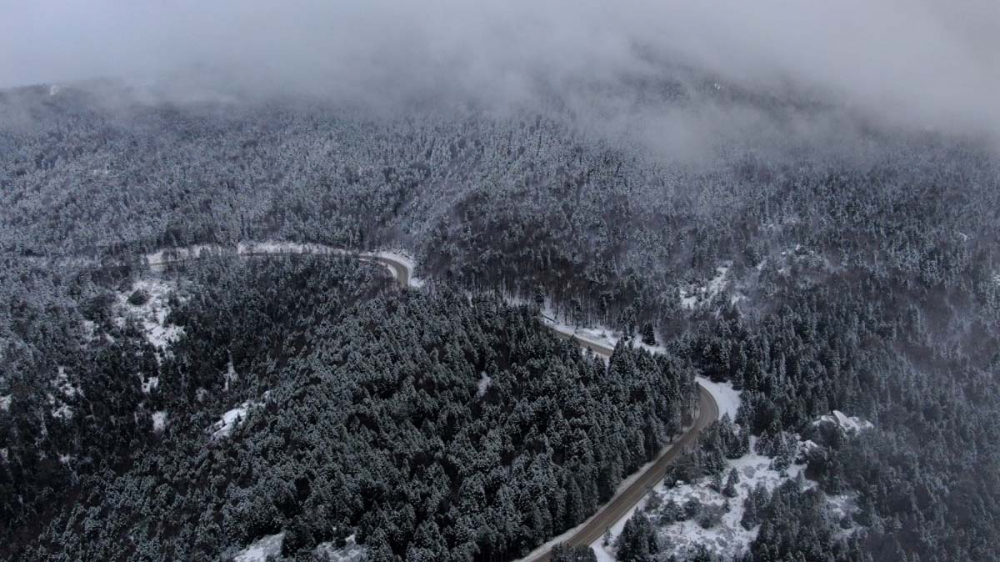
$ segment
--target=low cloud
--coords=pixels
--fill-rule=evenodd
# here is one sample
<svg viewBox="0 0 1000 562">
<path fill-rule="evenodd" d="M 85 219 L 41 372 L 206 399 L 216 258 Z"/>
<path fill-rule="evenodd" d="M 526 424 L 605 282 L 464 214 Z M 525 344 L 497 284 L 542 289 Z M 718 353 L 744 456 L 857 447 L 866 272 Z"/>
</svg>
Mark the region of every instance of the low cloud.
<svg viewBox="0 0 1000 562">
<path fill-rule="evenodd" d="M 577 90 L 607 91 L 612 101 L 598 101 L 599 110 L 622 103 L 622 78 L 655 80 L 670 69 L 695 68 L 727 87 L 771 94 L 789 92 L 894 124 L 964 133 L 998 133 L 1000 121 L 1000 3 L 990 0 L 785 0 L 643 1 L 554 0 L 550 1 L 369 0 L 364 2 L 305 0 L 266 2 L 259 0 L 92 0 L 86 3 L 67 0 L 0 0 L 0 87 L 110 77 L 164 83 L 194 75 L 205 76 L 247 92 L 323 95 L 346 101 L 375 99 L 390 103 L 414 97 L 452 96 L 498 106 L 531 102 L 548 93 L 571 100 Z M 589 101 L 570 101 L 584 111 Z"/>
</svg>

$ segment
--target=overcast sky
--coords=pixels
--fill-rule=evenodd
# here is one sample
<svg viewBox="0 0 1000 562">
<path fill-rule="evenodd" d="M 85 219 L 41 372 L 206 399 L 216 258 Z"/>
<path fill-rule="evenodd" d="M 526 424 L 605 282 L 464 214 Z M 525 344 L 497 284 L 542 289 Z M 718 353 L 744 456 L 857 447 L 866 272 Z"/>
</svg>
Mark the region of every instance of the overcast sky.
<svg viewBox="0 0 1000 562">
<path fill-rule="evenodd" d="M 0 0 L 0 87 L 104 77 L 161 80 L 195 67 L 251 87 L 361 97 L 375 90 L 435 90 L 470 93 L 488 100 L 515 100 L 532 95 L 530 84 L 541 76 L 555 84 L 569 84 L 578 79 L 612 81 L 623 72 L 650 72 L 640 51 L 712 71 L 728 80 L 760 85 L 793 84 L 831 96 L 843 104 L 923 126 L 1000 129 L 1000 0 L 483 0 L 354 0 L 25 0 Z"/>
</svg>

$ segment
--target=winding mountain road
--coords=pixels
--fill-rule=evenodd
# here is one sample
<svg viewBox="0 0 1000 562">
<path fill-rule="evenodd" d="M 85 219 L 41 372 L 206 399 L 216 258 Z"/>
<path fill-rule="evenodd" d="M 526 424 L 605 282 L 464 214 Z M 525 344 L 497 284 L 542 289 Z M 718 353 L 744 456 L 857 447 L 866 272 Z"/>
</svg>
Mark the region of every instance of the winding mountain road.
<svg viewBox="0 0 1000 562">
<path fill-rule="evenodd" d="M 662 449 L 653 462 L 628 484 L 619 489 L 613 498 L 581 525 L 560 538 L 561 543 L 572 546 L 589 546 L 600 540 L 606 531 L 629 513 L 654 486 L 664 478 L 669 467 L 681 454 L 687 446 L 694 443 L 703 429 L 719 418 L 719 407 L 712 395 L 704 386 L 699 385 L 699 400 L 698 415 L 691 427 L 676 440 Z M 406 258 L 386 252 L 371 253 L 367 252 L 355 253 L 323 246 L 290 246 L 291 250 L 269 245 L 240 247 L 237 254 L 247 256 L 260 256 L 290 253 L 332 255 L 352 255 L 363 261 L 377 263 L 389 269 L 401 289 L 411 288 L 413 265 Z M 545 324 L 560 337 L 574 340 L 583 347 L 609 360 L 614 350 L 606 344 L 582 337 L 559 326 Z M 174 257 L 167 257 L 163 252 L 146 257 L 151 268 L 163 267 L 169 263 L 198 259 L 198 250 L 193 251 L 182 251 Z M 519 562 L 550 562 L 552 549 L 546 544 L 524 558 Z"/>
</svg>

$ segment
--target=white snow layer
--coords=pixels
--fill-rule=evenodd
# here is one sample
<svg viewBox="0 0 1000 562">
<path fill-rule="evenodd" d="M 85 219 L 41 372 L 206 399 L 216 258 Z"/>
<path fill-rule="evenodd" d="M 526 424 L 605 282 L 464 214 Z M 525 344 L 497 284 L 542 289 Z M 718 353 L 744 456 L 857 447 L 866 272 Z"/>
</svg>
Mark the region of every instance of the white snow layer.
<svg viewBox="0 0 1000 562">
<path fill-rule="evenodd" d="M 5 395 L 0 397 L 0 410 L 4 411 L 8 411 L 10 407 L 12 400 L 12 395 Z"/>
<path fill-rule="evenodd" d="M 71 398 L 80 393 L 80 389 L 70 383 L 64 367 L 59 366 L 57 370 L 57 374 L 53 382 L 54 386 L 67 398 Z"/>
<path fill-rule="evenodd" d="M 477 397 L 483 397 L 486 393 L 490 386 L 492 382 L 492 378 L 484 372 L 483 372 L 480 379 L 477 383 Z"/>
<path fill-rule="evenodd" d="M 740 405 L 740 400 L 741 392 L 734 389 L 731 383 L 717 383 L 701 376 L 695 378 L 700 385 L 705 388 L 711 394 L 718 406 L 720 419 L 728 414 L 731 421 L 735 421 Z"/>
<path fill-rule="evenodd" d="M 367 549 L 356 544 L 354 534 L 346 538 L 346 544 L 342 547 L 338 548 L 331 542 L 320 543 L 315 550 L 316 555 L 328 562 L 360 562 L 366 559 L 367 555 Z"/>
<path fill-rule="evenodd" d="M 143 378 L 141 385 L 142 391 L 144 394 L 148 394 L 154 389 L 158 388 L 159 384 L 159 377 L 151 377 L 147 378 Z"/>
<path fill-rule="evenodd" d="M 166 411 L 157 411 L 152 414 L 153 428 L 155 432 L 162 432 L 165 428 L 167 420 L 168 415 Z"/>
<path fill-rule="evenodd" d="M 238 407 L 225 412 L 220 420 L 213 425 L 214 430 L 213 435 L 213 439 L 221 439 L 229 436 L 234 428 L 246 417 L 248 409 L 254 405 L 249 402 L 245 402 Z"/>
<path fill-rule="evenodd" d="M 659 529 L 660 536 L 665 539 L 663 543 L 671 546 L 673 553 L 681 556 L 692 553 L 696 546 L 701 545 L 727 559 L 745 551 L 756 537 L 758 528 L 744 529 L 740 523 L 743 516 L 745 499 L 760 482 L 770 492 L 783 482 L 793 478 L 802 470 L 802 466 L 793 464 L 782 474 L 771 468 L 772 458 L 751 452 L 740 459 L 729 461 L 723 473 L 724 479 L 732 468 L 736 469 L 741 479 L 736 487 L 737 496 L 731 499 L 709 488 L 707 478 L 696 484 L 684 484 L 668 489 L 662 484 L 653 491 L 665 503 L 671 500 L 681 506 L 694 497 L 704 506 L 713 506 L 724 509 L 729 506 L 718 524 L 706 530 L 696 521 L 690 520 L 672 523 Z M 751 451 L 755 448 L 752 441 Z"/>
<path fill-rule="evenodd" d="M 315 553 L 319 558 L 331 562 L 361 562 L 367 558 L 367 549 L 356 544 L 354 534 L 346 539 L 346 544 L 338 549 L 332 542 L 327 542 L 317 545 Z M 266 562 L 267 558 L 280 555 L 285 532 L 266 536 L 254 542 L 234 557 L 234 562 Z"/>
<path fill-rule="evenodd" d="M 812 423 L 815 426 L 826 424 L 834 424 L 846 433 L 851 434 L 860 432 L 874 427 L 872 423 L 854 416 L 848 416 L 838 410 L 833 410 L 831 415 L 824 415 Z"/>
<path fill-rule="evenodd" d="M 52 417 L 63 419 L 69 421 L 73 416 L 73 410 L 67 405 L 63 404 L 52 412 Z"/>
<path fill-rule="evenodd" d="M 118 307 L 122 315 L 119 319 L 119 323 L 124 323 L 124 317 L 132 317 L 139 321 L 143 327 L 147 339 L 153 346 L 162 351 L 167 349 L 170 344 L 178 339 L 183 334 L 183 330 L 180 326 L 166 324 L 166 319 L 170 311 L 166 301 L 174 288 L 171 284 L 161 280 L 148 279 L 136 281 L 128 293 L 118 293 Z M 128 298 L 136 291 L 144 291 L 148 296 L 148 301 L 138 306 L 129 303 Z"/>
<path fill-rule="evenodd" d="M 268 557 L 280 555 L 284 536 L 283 532 L 278 534 L 266 536 L 254 542 L 234 557 L 234 562 L 266 562 Z"/>
<path fill-rule="evenodd" d="M 732 265 L 731 262 L 726 262 L 721 266 L 716 267 L 716 276 L 709 280 L 706 286 L 682 288 L 679 295 L 681 302 L 681 307 L 685 309 L 692 310 L 701 304 L 710 301 L 724 289 L 727 283 L 727 275 Z"/>
</svg>

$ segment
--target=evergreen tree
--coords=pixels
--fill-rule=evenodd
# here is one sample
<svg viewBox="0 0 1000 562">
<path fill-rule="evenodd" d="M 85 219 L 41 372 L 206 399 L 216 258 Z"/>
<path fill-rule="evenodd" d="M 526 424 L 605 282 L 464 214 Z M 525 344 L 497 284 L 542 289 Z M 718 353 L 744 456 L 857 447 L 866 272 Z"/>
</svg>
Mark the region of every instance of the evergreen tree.
<svg viewBox="0 0 1000 562">
<path fill-rule="evenodd" d="M 626 523 L 621 534 L 618 538 L 617 545 L 617 559 L 622 562 L 653 562 L 660 551 L 658 540 L 649 520 L 641 511 L 637 511 Z"/>
</svg>

